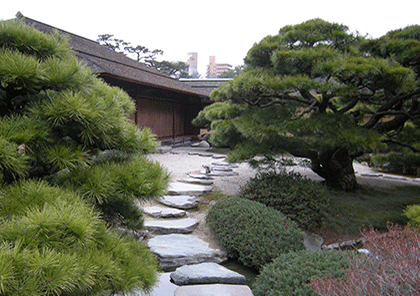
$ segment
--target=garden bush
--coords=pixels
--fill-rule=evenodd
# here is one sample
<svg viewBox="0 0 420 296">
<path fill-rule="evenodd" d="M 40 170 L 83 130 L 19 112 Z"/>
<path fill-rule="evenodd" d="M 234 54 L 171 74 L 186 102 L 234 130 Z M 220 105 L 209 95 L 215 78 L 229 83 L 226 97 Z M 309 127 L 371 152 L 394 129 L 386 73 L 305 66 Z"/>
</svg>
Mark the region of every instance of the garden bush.
<svg viewBox="0 0 420 296">
<path fill-rule="evenodd" d="M 219 201 L 213 205 L 206 218 L 206 222 L 218 238 L 227 252 L 229 257 L 236 258 L 245 265 L 257 269 L 259 269 L 283 253 L 304 249 L 303 241 L 304 235 L 298 228 L 296 223 L 292 221 L 276 210 L 256 202 L 239 198 L 229 198 Z"/>
<path fill-rule="evenodd" d="M 420 154 L 418 153 L 409 152 L 403 153 L 392 152 L 388 154 L 377 155 L 372 157 L 372 161 L 374 165 L 379 167 L 389 172 L 403 175 L 420 176 Z"/>
<path fill-rule="evenodd" d="M 409 223 L 412 225 L 415 225 L 420 226 L 420 205 L 409 205 L 411 206 L 407 206 L 406 210 L 404 211 L 404 215 L 409 219 Z"/>
<path fill-rule="evenodd" d="M 375 296 L 386 295 L 400 296 L 407 295 L 420 295 L 420 230 L 417 228 L 403 228 L 397 225 L 388 224 L 388 232 L 384 233 L 380 233 L 373 229 L 363 231 L 361 235 L 365 238 L 364 247 L 370 251 L 370 256 L 355 256 L 349 260 L 349 267 L 342 279 L 325 276 L 318 278 L 312 280 L 312 284 L 316 292 L 322 296 L 343 295 L 371 295 Z"/>
<path fill-rule="evenodd" d="M 257 174 L 254 178 L 250 179 L 240 190 L 239 196 L 248 199 L 259 202 L 275 209 L 281 212 L 299 225 L 299 227 L 305 230 L 312 231 L 319 229 L 323 223 L 327 215 L 328 203 L 329 205 L 327 193 L 323 185 L 307 178 L 302 177 L 299 173 L 282 171 L 279 172 L 271 171 Z"/>
<path fill-rule="evenodd" d="M 316 276 L 329 275 L 333 275 L 334 277 L 343 276 L 348 265 L 346 257 L 343 252 L 334 250 L 316 251 L 302 250 L 304 251 L 293 252 L 282 254 L 271 263 L 264 267 L 260 274 L 257 276 L 256 281 L 253 287 L 253 292 L 255 296 L 278 296 L 291 295 L 295 296 L 304 295 L 317 295 L 312 288 L 310 280 Z"/>
</svg>

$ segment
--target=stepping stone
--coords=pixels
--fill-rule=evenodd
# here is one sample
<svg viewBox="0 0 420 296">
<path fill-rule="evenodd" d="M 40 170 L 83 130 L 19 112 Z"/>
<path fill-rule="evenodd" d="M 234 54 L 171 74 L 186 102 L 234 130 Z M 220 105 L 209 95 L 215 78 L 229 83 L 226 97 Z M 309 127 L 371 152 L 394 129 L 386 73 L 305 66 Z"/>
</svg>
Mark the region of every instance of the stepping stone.
<svg viewBox="0 0 420 296">
<path fill-rule="evenodd" d="M 222 162 L 215 162 L 211 164 L 214 166 L 223 166 L 227 167 L 225 166 L 232 168 L 236 168 L 240 167 L 236 164 L 232 163 L 229 163 L 224 161 Z"/>
<path fill-rule="evenodd" d="M 181 234 L 170 234 L 168 235 L 161 235 L 150 239 L 147 244 L 150 250 L 157 255 L 160 264 L 164 270 L 170 270 L 184 265 L 193 264 L 197 264 L 207 262 L 221 263 L 227 260 L 226 253 L 216 249 L 210 248 L 208 243 L 193 235 Z"/>
<path fill-rule="evenodd" d="M 198 155 L 202 157 L 213 157 L 213 154 L 209 153 L 199 153 Z"/>
<path fill-rule="evenodd" d="M 211 191 L 214 188 L 211 186 L 206 186 L 202 185 L 190 184 L 178 182 L 174 182 L 169 184 L 167 191 L 169 195 L 200 195 Z"/>
<path fill-rule="evenodd" d="M 147 219 L 144 223 L 144 227 L 152 233 L 157 234 L 161 234 L 182 233 L 186 234 L 188 233 L 192 233 L 198 224 L 198 220 L 190 218 L 184 218 L 186 219 L 169 220 L 147 221 Z"/>
<path fill-rule="evenodd" d="M 388 179 L 397 180 L 405 181 L 408 179 L 406 178 L 401 176 L 391 175 L 384 175 L 383 179 L 384 178 Z"/>
<path fill-rule="evenodd" d="M 213 157 L 211 158 L 216 159 L 222 159 L 227 157 L 224 155 L 213 155 Z"/>
<path fill-rule="evenodd" d="M 361 176 L 366 177 L 381 177 L 384 175 L 377 173 L 362 173 Z"/>
<path fill-rule="evenodd" d="M 198 285 L 186 286 L 178 287 L 175 291 L 174 296 L 190 296 L 194 295 L 205 296 L 253 296 L 251 289 L 247 286 L 243 285 L 232 285 L 216 284 L 211 285 Z"/>
<path fill-rule="evenodd" d="M 193 184 L 204 185 L 212 185 L 213 183 L 212 181 L 204 179 L 192 178 L 182 178 L 184 179 L 180 179 L 176 181 L 180 182 Z"/>
<path fill-rule="evenodd" d="M 233 171 L 233 169 L 227 166 L 212 166 L 211 169 L 213 171 L 222 171 L 229 172 Z"/>
<path fill-rule="evenodd" d="M 420 182 L 420 178 L 415 178 L 414 180 L 413 178 L 413 182 Z"/>
<path fill-rule="evenodd" d="M 204 263 L 192 265 L 187 265 L 177 268 L 174 272 L 170 274 L 172 281 L 177 285 L 205 284 L 227 284 L 246 285 L 246 277 L 236 272 L 230 270 L 216 263 L 208 262 L 209 263 Z"/>
<path fill-rule="evenodd" d="M 176 209 L 172 208 L 165 208 L 157 206 L 153 206 L 149 207 L 141 208 L 144 213 L 156 218 L 177 218 L 184 217 L 187 213 L 183 210 Z"/>
<path fill-rule="evenodd" d="M 158 203 L 159 202 L 165 205 L 176 208 L 185 210 L 194 208 L 198 207 L 198 205 L 201 200 L 200 198 L 194 196 L 184 195 L 179 195 L 177 196 L 163 196 L 158 199 Z"/>
<path fill-rule="evenodd" d="M 240 174 L 236 172 L 231 171 L 233 172 L 217 171 L 213 171 L 207 175 L 212 176 L 216 176 L 220 177 L 221 175 L 221 177 L 226 176 L 237 176 Z"/>
<path fill-rule="evenodd" d="M 170 274 L 169 272 L 167 273 L 162 273 L 158 275 L 158 280 L 156 284 L 152 287 L 151 291 L 147 292 L 144 292 L 140 290 L 137 290 L 132 293 L 127 293 L 126 294 L 118 293 L 113 295 L 120 296 L 157 296 L 174 295 L 175 290 L 179 287 L 178 286 L 170 282 Z"/>
<path fill-rule="evenodd" d="M 201 179 L 213 179 L 211 178 L 206 174 L 204 174 L 200 172 L 193 172 L 188 175 L 192 178 Z"/>
</svg>

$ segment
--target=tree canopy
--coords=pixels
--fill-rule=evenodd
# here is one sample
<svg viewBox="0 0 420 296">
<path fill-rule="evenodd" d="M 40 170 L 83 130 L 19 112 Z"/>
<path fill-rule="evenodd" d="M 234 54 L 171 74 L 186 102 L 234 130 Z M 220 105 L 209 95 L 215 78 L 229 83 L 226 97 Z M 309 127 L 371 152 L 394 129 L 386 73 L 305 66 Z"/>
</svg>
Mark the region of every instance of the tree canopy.
<svg viewBox="0 0 420 296">
<path fill-rule="evenodd" d="M 391 32 L 379 39 L 368 39 L 350 32 L 347 26 L 315 19 L 296 25 L 283 27 L 276 36 L 267 36 L 249 50 L 245 60 L 245 71 L 240 75 L 211 93 L 211 97 L 215 102 L 200 113 L 195 120 L 196 124 L 209 127 L 215 131 L 212 140 L 215 144 L 229 146 L 235 149 L 230 159 L 250 159 L 256 155 L 272 156 L 285 152 L 311 160 L 313 171 L 323 177 L 329 185 L 351 190 L 357 186 L 352 163 L 353 159 L 365 153 L 387 148 L 391 144 L 399 144 L 415 150 L 420 148 L 419 128 L 420 108 L 418 100 L 420 92 L 418 74 L 419 66 L 420 26 L 413 26 Z"/>
<path fill-rule="evenodd" d="M 135 46 L 130 46 L 131 43 L 125 41 L 121 39 L 114 38 L 114 35 L 110 34 L 99 34 L 97 40 L 100 44 L 105 46 L 113 50 L 124 54 L 128 56 L 133 56 L 134 54 L 136 60 L 145 64 L 150 67 L 154 68 L 159 71 L 175 78 L 188 78 L 190 77 L 188 73 L 189 67 L 187 63 L 181 61 L 173 62 L 162 60 L 164 61 L 157 61 L 157 56 L 163 55 L 163 51 L 159 49 L 150 50 L 150 49 L 144 46 L 139 45 Z"/>
<path fill-rule="evenodd" d="M 137 229 L 142 227 L 142 217 L 136 201 L 157 196 L 165 190 L 168 182 L 168 175 L 158 164 L 147 160 L 142 154 L 155 150 L 157 144 L 149 129 L 140 130 L 127 118 L 134 111 L 134 104 L 130 97 L 121 89 L 109 86 L 92 74 L 90 70 L 82 65 L 71 50 L 65 37 L 56 33 L 50 35 L 44 34 L 18 20 L 0 21 L 0 295 L 101 295 L 137 289 L 149 289 L 155 283 L 158 266 L 157 261 L 145 245 L 116 233 L 115 227 Z"/>
</svg>

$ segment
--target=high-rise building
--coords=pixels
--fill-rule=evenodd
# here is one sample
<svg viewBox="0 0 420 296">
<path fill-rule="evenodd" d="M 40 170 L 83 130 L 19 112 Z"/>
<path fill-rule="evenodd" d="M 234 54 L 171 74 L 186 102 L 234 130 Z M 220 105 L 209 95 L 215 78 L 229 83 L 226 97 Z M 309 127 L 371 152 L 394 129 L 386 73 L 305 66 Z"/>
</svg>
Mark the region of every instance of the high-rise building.
<svg viewBox="0 0 420 296">
<path fill-rule="evenodd" d="M 215 56 L 210 56 L 209 60 L 209 64 L 207 67 L 206 79 L 207 78 L 218 78 L 220 74 L 221 74 L 231 69 L 232 69 L 232 65 L 228 64 L 216 64 L 216 60 Z"/>
<path fill-rule="evenodd" d="M 189 66 L 189 75 L 194 78 L 198 78 L 199 77 L 198 68 L 198 53 L 196 52 L 192 52 L 187 54 L 187 63 Z"/>
</svg>

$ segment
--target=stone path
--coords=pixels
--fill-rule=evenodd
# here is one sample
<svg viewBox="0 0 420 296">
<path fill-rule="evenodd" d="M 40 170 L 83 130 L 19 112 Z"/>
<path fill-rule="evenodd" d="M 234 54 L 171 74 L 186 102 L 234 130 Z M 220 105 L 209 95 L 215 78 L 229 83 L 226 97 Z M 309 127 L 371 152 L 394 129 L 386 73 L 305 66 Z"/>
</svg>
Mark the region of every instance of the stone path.
<svg viewBox="0 0 420 296">
<path fill-rule="evenodd" d="M 147 244 L 151 251 L 157 255 L 160 265 L 165 272 L 160 275 L 159 282 L 155 289 L 148 294 L 139 292 L 133 295 L 143 296 L 206 295 L 220 296 L 233 295 L 241 295 L 248 296 L 253 294 L 246 284 L 246 277 L 219 265 L 227 260 L 226 253 L 222 250 L 212 247 L 209 243 L 194 235 L 194 230 L 198 227 L 199 221 L 190 217 L 192 211 L 199 206 L 200 201 L 199 195 L 209 192 L 214 188 L 212 178 L 233 176 L 238 174 L 233 170 L 238 166 L 224 162 L 223 156 L 206 153 L 197 153 L 196 155 L 206 158 L 213 158 L 214 162 L 210 165 L 203 166 L 202 171 L 187 172 L 185 177 L 179 178 L 168 186 L 168 195 L 157 200 L 161 205 L 145 206 L 141 209 L 147 216 L 144 225 L 153 237 L 148 240 Z"/>
</svg>

